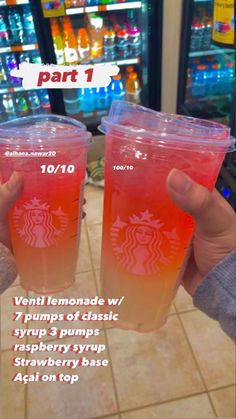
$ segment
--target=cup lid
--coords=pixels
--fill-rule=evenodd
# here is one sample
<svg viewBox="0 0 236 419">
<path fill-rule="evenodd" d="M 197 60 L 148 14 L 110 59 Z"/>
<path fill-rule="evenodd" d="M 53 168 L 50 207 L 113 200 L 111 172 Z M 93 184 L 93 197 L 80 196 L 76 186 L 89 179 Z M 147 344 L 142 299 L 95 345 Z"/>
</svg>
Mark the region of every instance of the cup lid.
<svg viewBox="0 0 236 419">
<path fill-rule="evenodd" d="M 42 144 L 57 140 L 60 143 L 65 143 L 66 145 L 67 140 L 78 142 L 80 140 L 90 142 L 92 135 L 87 130 L 86 126 L 79 121 L 68 117 L 52 114 L 50 115 L 40 114 L 36 116 L 23 117 L 6 122 L 0 124 L 0 143 L 9 142 L 9 139 L 12 145 L 15 143 L 31 143 L 38 142 Z"/>
<path fill-rule="evenodd" d="M 158 112 L 129 102 L 117 100 L 113 102 L 108 116 L 102 118 L 102 122 L 98 129 L 103 133 L 116 132 L 122 134 L 123 138 L 133 138 L 138 141 L 152 142 L 152 144 L 165 147 L 186 148 L 194 150 L 205 147 L 212 151 L 226 152 L 235 150 L 235 139 L 230 134 L 230 128 L 217 122 L 200 119 L 182 115 L 178 115 Z"/>
</svg>

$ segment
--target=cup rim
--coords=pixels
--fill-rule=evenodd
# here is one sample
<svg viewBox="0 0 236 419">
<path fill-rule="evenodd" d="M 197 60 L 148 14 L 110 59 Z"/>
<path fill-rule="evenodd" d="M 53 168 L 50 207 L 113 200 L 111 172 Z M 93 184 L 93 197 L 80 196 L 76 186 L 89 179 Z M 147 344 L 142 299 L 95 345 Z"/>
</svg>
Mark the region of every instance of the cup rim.
<svg viewBox="0 0 236 419">
<path fill-rule="evenodd" d="M 9 143 L 9 139 L 11 141 L 11 145 L 14 145 L 14 142 L 19 144 L 18 140 L 20 140 L 20 146 L 25 143 L 34 142 L 34 140 L 40 140 L 42 145 L 45 143 L 50 144 L 50 140 L 55 140 L 62 142 L 66 145 L 68 139 L 73 138 L 77 141 L 81 139 L 85 140 L 90 144 L 92 137 L 92 133 L 88 132 L 86 126 L 78 120 L 65 116 L 54 114 L 40 114 L 38 115 L 33 115 L 14 119 L 0 124 L 0 143 Z M 45 129 L 39 127 L 34 129 L 34 123 L 40 122 L 49 121 L 63 123 L 74 128 L 66 132 L 66 134 L 57 130 L 53 130 L 53 128 Z M 25 129 L 31 126 L 33 130 Z"/>
</svg>

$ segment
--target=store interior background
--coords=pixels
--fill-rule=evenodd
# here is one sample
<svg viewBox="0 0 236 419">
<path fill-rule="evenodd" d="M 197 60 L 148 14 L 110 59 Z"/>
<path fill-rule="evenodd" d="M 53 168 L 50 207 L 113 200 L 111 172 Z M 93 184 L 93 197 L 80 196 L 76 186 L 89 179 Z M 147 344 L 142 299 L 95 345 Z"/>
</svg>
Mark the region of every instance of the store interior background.
<svg viewBox="0 0 236 419">
<path fill-rule="evenodd" d="M 181 287 L 172 306 L 166 326 L 156 333 L 143 334 L 115 329 L 102 323 L 97 324 L 102 333 L 96 341 L 107 344 L 107 352 L 102 355 L 111 361 L 109 367 L 82 369 L 80 375 L 80 382 L 72 386 L 56 383 L 50 384 L 35 383 L 23 385 L 10 382 L 15 370 L 11 365 L 13 339 L 10 333 L 14 327 L 12 319 L 12 298 L 16 296 L 34 296 L 34 293 L 27 293 L 21 287 L 18 279 L 1 297 L 1 403 L 3 419 L 70 419 L 110 418 L 119 419 L 186 419 L 235 418 L 235 348 L 233 343 L 221 329 L 219 325 L 194 307 L 188 294 Z M 102 224 L 103 189 L 88 184 L 85 188 L 87 217 L 83 221 L 79 260 L 77 268 L 76 282 L 71 288 L 57 297 L 91 297 L 99 293 L 99 278 Z M 162 83 L 162 111 L 176 113 L 181 20 L 182 12 L 182 0 L 164 0 Z M 98 136 L 89 153 L 89 162 L 102 157 L 104 152 L 104 136 Z M 75 343 L 75 338 L 67 338 L 67 343 Z M 40 312 L 40 308 L 30 308 L 29 311 Z M 27 374 L 33 373 L 34 368 L 28 368 Z M 40 373 L 47 372 L 41 367 Z"/>
</svg>

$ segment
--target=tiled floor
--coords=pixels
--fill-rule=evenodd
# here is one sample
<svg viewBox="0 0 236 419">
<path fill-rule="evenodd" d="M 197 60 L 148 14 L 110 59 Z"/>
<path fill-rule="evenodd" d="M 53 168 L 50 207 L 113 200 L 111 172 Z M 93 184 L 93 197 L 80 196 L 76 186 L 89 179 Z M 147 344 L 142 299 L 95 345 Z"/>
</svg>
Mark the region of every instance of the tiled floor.
<svg viewBox="0 0 236 419">
<path fill-rule="evenodd" d="M 92 367 L 80 370 L 80 381 L 74 385 L 62 384 L 31 383 L 27 385 L 12 383 L 11 378 L 15 371 L 11 364 L 12 360 L 11 347 L 16 338 L 10 336 L 13 328 L 11 301 L 13 296 L 26 295 L 17 281 L 1 298 L 1 358 L 2 366 L 1 375 L 2 419 L 90 419 L 94 418 L 123 419 L 186 419 L 235 418 L 235 349 L 231 340 L 223 333 L 218 324 L 194 308 L 191 298 L 181 287 L 173 304 L 167 324 L 158 332 L 144 335 L 113 328 L 98 322 L 97 326 L 100 330 L 100 335 L 89 340 L 107 344 L 107 352 L 100 357 L 109 359 L 109 367 Z M 103 190 L 90 186 L 84 191 L 87 199 L 86 216 L 83 226 L 76 280 L 75 285 L 60 295 L 64 297 L 89 297 L 99 293 L 99 278 L 102 220 Z M 79 343 L 81 338 L 67 338 L 65 342 Z M 30 308 L 29 312 L 38 313 L 40 308 Z M 27 373 L 32 373 L 35 368 L 29 367 Z M 33 323 L 38 327 L 41 323 Z"/>
</svg>

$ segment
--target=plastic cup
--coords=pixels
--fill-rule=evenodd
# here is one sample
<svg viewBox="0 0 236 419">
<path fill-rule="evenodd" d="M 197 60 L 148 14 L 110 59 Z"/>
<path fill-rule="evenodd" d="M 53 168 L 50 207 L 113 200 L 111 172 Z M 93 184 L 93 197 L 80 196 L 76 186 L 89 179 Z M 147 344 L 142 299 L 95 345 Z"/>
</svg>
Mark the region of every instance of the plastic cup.
<svg viewBox="0 0 236 419">
<path fill-rule="evenodd" d="M 77 262 L 83 201 L 83 189 L 86 167 L 87 152 L 91 134 L 86 131 L 86 127 L 78 121 L 65 117 L 54 115 L 41 115 L 18 119 L 0 125 L 0 182 L 6 182 L 14 171 L 21 173 L 24 179 L 24 191 L 9 213 L 9 222 L 12 244 L 22 285 L 25 289 L 45 294 L 61 291 L 68 287 L 74 282 Z"/>
<path fill-rule="evenodd" d="M 103 118 L 100 130 L 106 134 L 105 169 L 105 186 L 101 281 L 102 295 L 104 299 L 125 297 L 123 302 L 115 307 L 120 319 L 113 326 L 144 332 L 152 331 L 160 328 L 166 321 L 169 309 L 175 296 L 188 255 L 194 227 L 193 219 L 175 206 L 167 195 L 166 186 L 166 178 L 172 168 L 180 169 L 198 182 L 211 190 L 214 186 L 226 152 L 233 149 L 235 140 L 231 138 L 229 128 L 213 122 L 175 115 L 160 113 L 127 102 L 115 101 L 112 105 L 109 116 Z"/>
</svg>

